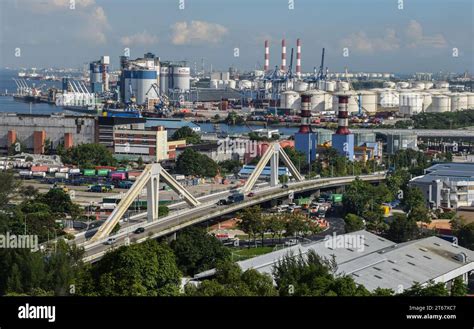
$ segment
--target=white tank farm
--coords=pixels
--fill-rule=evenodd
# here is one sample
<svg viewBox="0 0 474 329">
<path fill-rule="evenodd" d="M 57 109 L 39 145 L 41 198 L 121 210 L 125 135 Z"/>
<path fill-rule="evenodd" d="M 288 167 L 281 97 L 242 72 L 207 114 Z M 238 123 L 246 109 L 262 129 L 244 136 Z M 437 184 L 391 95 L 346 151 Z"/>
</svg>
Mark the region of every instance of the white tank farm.
<svg viewBox="0 0 474 329">
<path fill-rule="evenodd" d="M 441 89 L 448 89 L 449 87 L 449 83 L 447 83 L 449 82 L 439 81 L 435 83 L 436 88 Z"/>
<path fill-rule="evenodd" d="M 420 93 L 410 92 L 404 92 L 400 94 L 399 113 L 405 116 L 410 116 L 415 115 L 423 111 L 423 97 Z"/>
<path fill-rule="evenodd" d="M 210 82 L 210 88 L 215 89 L 217 89 L 219 84 L 219 80 L 215 79 L 211 79 Z"/>
<path fill-rule="evenodd" d="M 450 97 L 451 97 L 451 111 L 459 111 L 468 109 L 468 97 L 466 93 L 452 93 Z"/>
<path fill-rule="evenodd" d="M 377 111 L 377 93 L 372 91 L 359 91 L 360 97 L 361 105 L 363 109 L 363 112 L 370 114 L 375 114 Z"/>
<path fill-rule="evenodd" d="M 350 114 L 354 113 L 354 114 L 358 112 L 358 104 L 357 97 L 358 97 L 355 91 L 349 90 L 351 91 L 343 91 L 334 93 L 332 97 L 332 109 L 337 115 L 339 106 L 338 99 L 339 101 L 339 96 L 347 96 L 349 97 L 348 102 L 348 111 Z"/>
<path fill-rule="evenodd" d="M 382 89 L 384 90 L 379 90 L 377 93 L 377 103 L 380 107 L 384 108 L 388 108 L 399 107 L 399 92 L 395 90 L 391 89 Z"/>
<path fill-rule="evenodd" d="M 437 113 L 444 112 L 449 112 L 451 107 L 451 98 L 445 95 L 433 95 L 432 98 L 431 112 Z"/>
<path fill-rule="evenodd" d="M 386 81 L 384 82 L 383 83 L 383 88 L 387 88 L 394 89 L 396 87 L 396 83 L 395 83 L 391 81 Z"/>
<path fill-rule="evenodd" d="M 409 88 L 410 84 L 408 82 L 400 81 L 402 82 L 398 82 L 396 85 L 397 89 L 405 89 Z"/>
<path fill-rule="evenodd" d="M 285 91 L 280 94 L 280 107 L 298 110 L 300 107 L 300 94 L 294 91 Z"/>
<path fill-rule="evenodd" d="M 301 95 L 309 95 L 311 100 L 311 111 L 319 113 L 325 111 L 325 102 L 326 98 L 325 96 L 327 93 L 317 90 L 311 90 L 306 92 L 305 92 Z"/>
<path fill-rule="evenodd" d="M 332 81 L 327 81 L 325 82 L 325 86 L 324 90 L 330 92 L 334 92 L 336 88 L 336 82 Z"/>
<path fill-rule="evenodd" d="M 308 90 L 308 83 L 303 81 L 296 81 L 294 84 L 294 90 L 298 92 L 303 92 Z"/>
<path fill-rule="evenodd" d="M 349 90 L 349 83 L 345 81 L 338 81 L 337 84 L 337 90 L 340 91 L 345 91 Z"/>
<path fill-rule="evenodd" d="M 423 94 L 422 92 L 423 100 L 423 111 L 426 112 L 431 112 L 432 98 L 432 94 L 428 93 L 429 92 L 424 92 Z"/>
<path fill-rule="evenodd" d="M 317 84 L 317 89 L 324 91 L 325 89 L 325 81 L 323 80 L 319 80 Z"/>
</svg>

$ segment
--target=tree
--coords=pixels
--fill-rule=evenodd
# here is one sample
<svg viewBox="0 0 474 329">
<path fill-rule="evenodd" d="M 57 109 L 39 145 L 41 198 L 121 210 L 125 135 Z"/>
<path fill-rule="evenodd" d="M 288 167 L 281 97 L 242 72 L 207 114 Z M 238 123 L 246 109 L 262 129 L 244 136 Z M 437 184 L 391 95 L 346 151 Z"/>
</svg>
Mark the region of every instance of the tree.
<svg viewBox="0 0 474 329">
<path fill-rule="evenodd" d="M 0 186 L 3 188 L 0 188 L 0 209 L 4 209 L 9 203 L 11 199 L 21 184 L 21 182 L 15 179 L 12 172 L 8 172 L 0 171 Z"/>
<path fill-rule="evenodd" d="M 215 279 L 209 280 L 204 280 L 197 288 L 190 285 L 185 286 L 185 293 L 189 296 L 276 296 L 277 292 L 273 285 L 271 277 L 267 274 L 261 274 L 255 270 L 251 269 L 246 271 L 243 273 L 238 265 L 229 261 L 225 261 L 217 263 Z"/>
<path fill-rule="evenodd" d="M 114 166 L 117 162 L 110 151 L 102 144 L 81 144 L 65 151 L 57 152 L 61 157 L 62 161 L 67 164 L 73 164 L 79 166 L 83 168 L 92 168 L 99 165 L 106 166 Z"/>
<path fill-rule="evenodd" d="M 208 234 L 204 229 L 196 227 L 190 227 L 178 233 L 177 237 L 170 245 L 176 257 L 176 261 L 179 268 L 182 272 L 188 275 L 193 276 L 198 273 L 214 268 L 217 264 L 217 262 L 226 260 L 230 258 L 230 251 L 216 238 Z"/>
<path fill-rule="evenodd" d="M 191 128 L 187 126 L 184 126 L 175 131 L 171 137 L 171 140 L 182 140 L 182 139 L 186 140 L 187 145 L 188 144 L 198 144 L 201 142 L 201 138 L 199 134 L 197 133 Z"/>
<path fill-rule="evenodd" d="M 355 231 L 362 230 L 365 228 L 364 222 L 363 222 L 362 218 L 354 214 L 353 214 L 348 213 L 344 219 L 345 223 L 345 232 L 348 233 Z"/>
<path fill-rule="evenodd" d="M 283 215 L 274 215 L 268 217 L 264 220 L 265 226 L 267 231 L 271 232 L 273 241 L 275 237 L 278 237 L 281 242 L 281 238 L 286 226 L 286 217 Z"/>
<path fill-rule="evenodd" d="M 404 206 L 406 211 L 409 211 L 417 207 L 422 207 L 426 208 L 426 202 L 422 191 L 417 187 L 410 187 L 412 188 L 407 188 L 405 194 L 403 201 Z"/>
<path fill-rule="evenodd" d="M 207 156 L 198 152 L 197 152 L 190 148 L 186 148 L 183 153 L 178 156 L 176 164 L 176 172 L 186 175 L 192 175 L 206 177 L 213 177 L 217 175 L 219 171 L 219 166 L 211 159 Z"/>
<path fill-rule="evenodd" d="M 420 230 L 417 225 L 417 224 L 413 219 L 409 219 L 406 215 L 402 214 L 394 214 L 393 221 L 389 224 L 389 228 L 387 231 L 387 238 L 398 243 L 409 241 L 418 238 L 420 234 Z"/>
<path fill-rule="evenodd" d="M 257 235 L 262 234 L 262 243 L 263 241 L 263 234 L 265 231 L 265 225 L 263 220 L 260 206 L 255 206 L 243 209 L 242 211 L 238 213 L 238 218 L 241 220 L 238 224 L 239 229 L 240 229 L 249 235 L 249 239 L 252 238 L 256 239 Z"/>
<path fill-rule="evenodd" d="M 179 287 L 181 275 L 179 270 L 176 265 L 174 255 L 169 247 L 163 244 L 159 244 L 154 240 L 149 240 L 143 243 L 127 246 L 123 246 L 106 254 L 100 262 L 95 264 L 86 272 L 80 283 L 79 294 L 84 295 L 111 296 L 174 296 L 179 294 Z"/>
<path fill-rule="evenodd" d="M 466 296 L 468 292 L 468 288 L 466 284 L 463 281 L 462 277 L 458 277 L 453 280 L 450 293 L 451 293 L 451 296 Z"/>
<path fill-rule="evenodd" d="M 237 174 L 239 171 L 242 165 L 241 165 L 240 161 L 236 160 L 224 160 L 226 161 L 219 162 L 219 166 L 222 170 L 224 173 L 231 174 Z"/>
<path fill-rule="evenodd" d="M 409 211 L 408 218 L 416 222 L 419 221 L 427 223 L 430 223 L 431 221 L 430 215 L 428 209 L 424 206 L 420 206 L 418 205 L 413 208 Z"/>
<path fill-rule="evenodd" d="M 431 280 L 426 286 L 422 286 L 421 284 L 417 282 L 413 286 L 401 293 L 401 296 L 431 296 L 429 297 L 436 296 L 449 296 L 449 292 L 446 288 L 444 282 L 435 283 Z"/>
<path fill-rule="evenodd" d="M 474 222 L 467 224 L 463 219 L 455 218 L 450 222 L 452 226 L 453 233 L 458 239 L 458 244 L 463 247 L 474 250 Z"/>
</svg>

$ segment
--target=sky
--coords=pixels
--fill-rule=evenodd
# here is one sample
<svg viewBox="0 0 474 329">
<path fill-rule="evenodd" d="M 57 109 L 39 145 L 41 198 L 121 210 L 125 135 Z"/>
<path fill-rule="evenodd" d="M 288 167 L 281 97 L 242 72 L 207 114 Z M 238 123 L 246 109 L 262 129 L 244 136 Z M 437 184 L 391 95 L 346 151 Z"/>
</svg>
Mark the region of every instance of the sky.
<svg viewBox="0 0 474 329">
<path fill-rule="evenodd" d="M 288 63 L 292 46 L 296 49 L 296 39 L 300 37 L 302 44 L 302 68 L 304 72 L 312 72 L 315 66 L 319 66 L 322 47 L 326 48 L 326 63 L 330 71 L 343 71 L 346 67 L 351 71 L 408 73 L 413 72 L 474 72 L 474 1 L 470 0 L 172 0 L 0 0 L 0 67 L 72 67 L 77 68 L 104 55 L 110 55 L 114 69 L 118 67 L 118 59 L 128 47 L 132 58 L 140 57 L 146 52 L 151 51 L 164 60 L 187 60 L 193 69 L 195 61 L 199 69 L 203 58 L 207 70 L 212 65 L 214 70 L 226 70 L 232 66 L 242 70 L 262 68 L 264 61 L 264 40 L 270 40 L 270 66 L 280 65 L 281 39 L 286 38 Z"/>
</svg>

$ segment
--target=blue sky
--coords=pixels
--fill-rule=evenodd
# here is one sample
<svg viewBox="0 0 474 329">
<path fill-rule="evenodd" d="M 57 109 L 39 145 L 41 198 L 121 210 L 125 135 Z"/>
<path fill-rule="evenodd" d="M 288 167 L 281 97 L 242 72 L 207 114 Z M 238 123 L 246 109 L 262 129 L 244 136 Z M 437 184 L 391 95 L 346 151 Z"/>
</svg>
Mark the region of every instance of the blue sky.
<svg viewBox="0 0 474 329">
<path fill-rule="evenodd" d="M 75 9 L 70 9 L 70 0 L 0 0 L 0 67 L 38 67 L 61 66 L 78 67 L 105 54 L 110 55 L 115 65 L 124 48 L 130 48 L 132 57 L 138 57 L 148 50 L 168 60 L 188 60 L 192 67 L 195 60 L 199 65 L 203 57 L 207 66 L 212 63 L 214 69 L 226 69 L 231 65 L 245 70 L 263 66 L 263 41 L 270 40 L 270 65 L 279 65 L 281 38 L 287 39 L 288 57 L 292 46 L 296 48 L 296 38 L 302 39 L 302 71 L 312 71 L 313 67 L 319 65 L 321 48 L 326 47 L 326 62 L 331 71 L 352 70 L 401 72 L 426 71 L 474 71 L 473 0 L 404 0 L 403 9 L 398 9 L 398 0 L 294 0 L 294 10 L 289 9 L 289 0 L 184 0 L 184 10 L 179 9 L 180 0 L 75 0 Z M 349 57 L 343 57 L 343 48 L 349 48 Z M 21 56 L 15 57 L 15 48 L 20 48 Z M 239 57 L 234 57 L 234 48 L 239 48 Z M 458 49 L 458 57 L 453 57 L 453 47 Z"/>
</svg>

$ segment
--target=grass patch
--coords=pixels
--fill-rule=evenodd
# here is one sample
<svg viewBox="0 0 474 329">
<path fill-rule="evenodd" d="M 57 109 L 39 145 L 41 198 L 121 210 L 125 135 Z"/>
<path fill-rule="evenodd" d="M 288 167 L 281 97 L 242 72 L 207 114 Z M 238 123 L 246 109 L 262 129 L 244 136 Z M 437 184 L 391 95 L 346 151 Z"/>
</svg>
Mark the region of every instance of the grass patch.
<svg viewBox="0 0 474 329">
<path fill-rule="evenodd" d="M 231 248 L 232 252 L 232 256 L 234 261 L 238 261 L 245 260 L 251 258 L 268 253 L 273 251 L 275 249 L 272 247 L 259 247 L 255 248 L 244 248 L 236 250 Z"/>
</svg>

